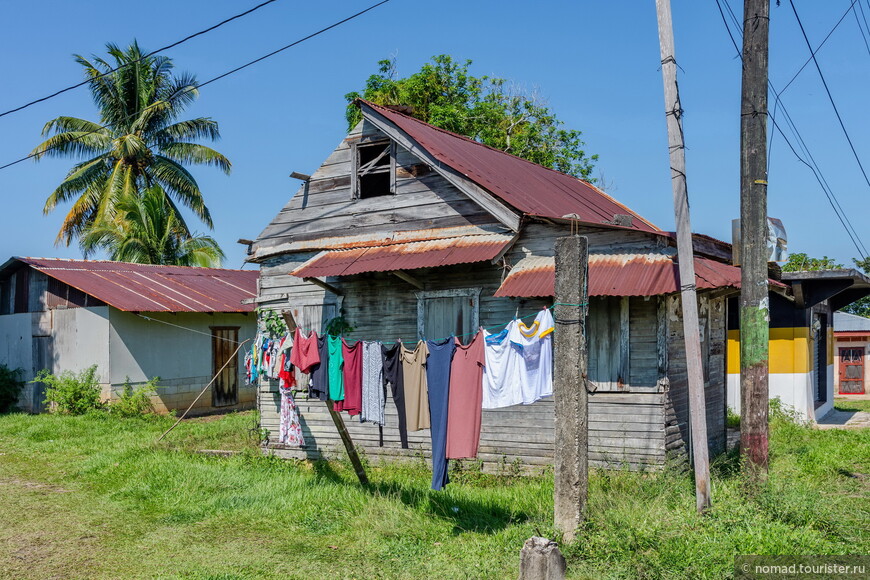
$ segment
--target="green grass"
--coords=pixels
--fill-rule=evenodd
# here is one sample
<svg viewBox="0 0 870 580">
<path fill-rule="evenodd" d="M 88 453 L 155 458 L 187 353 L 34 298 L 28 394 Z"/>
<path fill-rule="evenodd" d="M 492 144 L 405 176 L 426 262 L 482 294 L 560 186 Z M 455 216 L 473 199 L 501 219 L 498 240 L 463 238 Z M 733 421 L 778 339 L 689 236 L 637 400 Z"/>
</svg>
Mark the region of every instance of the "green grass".
<svg viewBox="0 0 870 580">
<path fill-rule="evenodd" d="M 254 414 L 245 413 L 184 422 L 161 443 L 154 441 L 173 421 L 164 417 L 122 419 L 96 414 L 79 417 L 8 415 L 0 417 L 0 578 L 356 578 L 515 578 L 519 549 L 526 538 L 538 534 L 552 537 L 552 476 L 503 478 L 463 469 L 443 493 L 428 490 L 430 473 L 418 463 L 369 466 L 371 485 L 361 488 L 347 464 L 290 462 L 258 455 L 254 446 Z M 695 515 L 692 476 L 678 473 L 593 472 L 590 484 L 589 518 L 579 543 L 563 547 L 572 578 L 728 578 L 735 554 L 815 554 L 868 553 L 870 546 L 870 430 L 818 431 L 778 421 L 771 436 L 772 475 L 754 498 L 748 499 L 733 455 L 718 459 L 714 465 L 713 508 L 703 517 Z M 242 452 L 229 458 L 195 454 L 198 449 L 230 449 Z"/>
<path fill-rule="evenodd" d="M 870 412 L 870 400 L 866 399 L 854 399 L 846 397 L 836 397 L 834 404 L 834 408 L 841 411 L 856 412 Z"/>
</svg>

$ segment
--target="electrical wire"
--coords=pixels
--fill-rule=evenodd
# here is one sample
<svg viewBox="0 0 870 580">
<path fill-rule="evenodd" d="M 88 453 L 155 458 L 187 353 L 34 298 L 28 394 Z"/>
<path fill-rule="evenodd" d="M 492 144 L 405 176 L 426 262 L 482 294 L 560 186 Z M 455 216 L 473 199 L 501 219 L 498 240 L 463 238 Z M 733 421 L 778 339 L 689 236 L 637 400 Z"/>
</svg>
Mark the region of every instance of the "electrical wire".
<svg viewBox="0 0 870 580">
<path fill-rule="evenodd" d="M 864 256 L 869 254 L 857 233 L 824 176 L 788 112 L 773 84 L 768 81 L 769 86 L 776 96 L 775 108 L 781 106 L 786 122 L 798 142 L 799 146 L 810 162 L 800 155 L 774 116 L 770 118 L 772 123 L 796 158 L 810 169 L 820 186 L 834 212 L 859 254 Z M 715 0 L 727 33 L 738 56 L 742 61 L 742 52 L 735 38 L 721 4 L 719 0 Z M 727 0 L 723 0 L 736 27 L 740 31 L 740 24 L 737 19 Z"/>
<path fill-rule="evenodd" d="M 201 31 L 192 34 L 178 41 L 148 53 L 140 58 L 78 83 L 59 90 L 42 98 L 39 98 L 4 112 L 0 113 L 0 118 L 22 110 L 39 103 L 43 102 L 80 87 L 118 71 L 129 66 L 142 62 L 160 52 L 165 51 L 180 45 L 192 39 L 212 31 L 230 22 L 243 17 L 278 0 L 267 0 L 244 12 L 237 14 Z"/>
<path fill-rule="evenodd" d="M 856 23 L 863 39 L 868 55 L 870 55 L 870 43 L 868 43 L 868 39 L 865 32 L 866 20 L 866 16 L 864 19 L 864 27 L 856 9 L 854 9 L 854 3 L 852 11 L 855 17 Z M 858 3 L 859 8 L 863 15 L 863 4 Z"/>
<path fill-rule="evenodd" d="M 846 138 L 867 185 L 870 187 L 870 180 L 858 155 L 851 138 L 842 119 L 838 108 L 833 98 L 827 83 L 811 45 L 801 20 L 797 12 L 793 1 L 789 0 L 799 26 L 805 41 L 811 53 L 811 57 L 814 63 L 823 85 L 829 100 L 833 108 L 841 128 Z"/>
<path fill-rule="evenodd" d="M 181 91 L 179 95 L 194 91 L 242 70 L 317 36 L 358 17 L 390 1 L 391 0 L 383 0 L 365 9 L 280 48 L 260 57 L 201 83 Z M 0 166 L 0 171 L 36 157 L 40 157 L 58 146 L 50 147 L 39 153 L 31 153 L 26 156 Z M 108 125 L 101 125 L 94 129 L 82 134 L 71 141 L 78 141 L 101 130 L 109 128 Z M 155 103 L 144 109 L 141 113 L 159 103 Z M 132 120 L 133 114 L 127 116 L 125 120 Z M 69 144 L 69 140 L 63 144 Z"/>
</svg>

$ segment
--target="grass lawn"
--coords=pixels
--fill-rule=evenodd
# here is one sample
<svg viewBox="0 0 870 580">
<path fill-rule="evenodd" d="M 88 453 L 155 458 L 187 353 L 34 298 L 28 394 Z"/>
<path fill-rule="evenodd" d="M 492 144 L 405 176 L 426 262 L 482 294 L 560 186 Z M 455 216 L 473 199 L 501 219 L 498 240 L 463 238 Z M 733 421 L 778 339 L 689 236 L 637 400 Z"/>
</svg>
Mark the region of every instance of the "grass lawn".
<svg viewBox="0 0 870 580">
<path fill-rule="evenodd" d="M 534 534 L 552 536 L 552 476 L 510 478 L 486 475 L 470 470 L 458 472 L 444 492 L 429 491 L 429 471 L 419 464 L 370 466 L 371 486 L 359 487 L 351 469 L 343 463 L 315 464 L 287 462 L 257 455 L 252 432 L 256 417 L 251 413 L 185 421 L 160 444 L 154 439 L 172 423 L 170 418 L 119 419 L 100 414 L 79 417 L 0 415 L 0 578 L 352 578 L 356 577 L 421 578 L 516 577 L 519 547 Z M 734 554 L 837 554 L 870 553 L 870 430 L 812 430 L 776 419 L 771 440 L 772 469 L 767 484 L 751 499 L 746 499 L 734 456 L 719 458 L 714 466 L 713 509 L 703 518 L 695 514 L 692 476 L 678 473 L 593 472 L 590 487 L 589 519 L 580 542 L 563 548 L 572 578 L 722 578 L 731 575 Z M 242 452 L 229 458 L 194 454 L 199 449 L 230 449 Z"/>
<path fill-rule="evenodd" d="M 857 399 L 846 397 L 835 397 L 834 408 L 841 411 L 854 412 L 870 412 L 870 399 Z"/>
</svg>

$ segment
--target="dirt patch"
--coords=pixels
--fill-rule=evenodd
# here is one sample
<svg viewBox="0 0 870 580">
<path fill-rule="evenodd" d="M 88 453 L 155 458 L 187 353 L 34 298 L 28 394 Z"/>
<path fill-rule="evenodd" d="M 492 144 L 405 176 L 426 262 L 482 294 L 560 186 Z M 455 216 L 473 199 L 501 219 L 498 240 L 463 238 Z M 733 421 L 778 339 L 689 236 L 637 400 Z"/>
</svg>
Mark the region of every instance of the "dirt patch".
<svg viewBox="0 0 870 580">
<path fill-rule="evenodd" d="M 16 487 L 30 490 L 45 491 L 53 493 L 71 493 L 73 490 L 66 489 L 59 486 L 33 481 L 17 479 L 8 479 L 0 478 L 0 487 Z"/>
</svg>

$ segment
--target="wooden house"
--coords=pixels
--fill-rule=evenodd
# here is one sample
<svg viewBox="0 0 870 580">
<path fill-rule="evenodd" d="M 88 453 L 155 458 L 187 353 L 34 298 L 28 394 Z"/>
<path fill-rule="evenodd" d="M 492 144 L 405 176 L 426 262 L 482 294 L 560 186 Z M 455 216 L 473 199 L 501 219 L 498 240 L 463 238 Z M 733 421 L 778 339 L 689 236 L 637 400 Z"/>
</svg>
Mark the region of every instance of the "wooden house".
<svg viewBox="0 0 870 580">
<path fill-rule="evenodd" d="M 688 449 L 688 396 L 674 238 L 589 183 L 518 158 L 432 126 L 391 109 L 360 100 L 363 118 L 272 220 L 249 248 L 249 260 L 260 265 L 258 305 L 278 311 L 289 310 L 302 328 L 322 332 L 325 322 L 339 316 L 354 329 L 345 336 L 388 341 L 461 335 L 535 313 L 553 302 L 555 239 L 576 230 L 589 239 L 589 378 L 596 390 L 590 397 L 590 456 L 595 464 L 655 468 L 664 465 L 669 455 L 682 456 Z M 740 270 L 730 265 L 730 245 L 695 235 L 695 264 L 699 293 L 707 407 L 708 445 L 713 453 L 724 450 L 727 298 L 739 286 Z M 508 464 L 542 467 L 553 461 L 553 403 L 550 397 L 531 405 L 483 411 L 480 458 L 488 468 Z M 431 445 L 428 430 L 410 434 L 411 449 L 400 449 L 395 408 L 388 397 L 385 428 L 346 420 L 351 436 L 370 458 L 425 455 Z M 344 453 L 338 435 L 322 401 L 297 398 L 307 447 L 300 451 L 269 444 L 278 455 L 318 457 Z M 280 400 L 275 381 L 264 381 L 258 386 L 262 427 L 276 434 Z"/>
<path fill-rule="evenodd" d="M 156 413 L 186 409 L 217 373 L 211 391 L 197 401 L 190 413 L 197 414 L 254 407 L 256 390 L 245 385 L 242 353 L 234 353 L 238 342 L 253 338 L 257 326 L 251 302 L 255 296 L 257 271 L 134 264 L 120 262 L 18 257 L 13 257 L 0 267 L 0 363 L 22 371 L 26 385 L 17 407 L 30 412 L 44 411 L 44 385 L 30 381 L 44 368 L 53 374 L 81 371 L 96 364 L 103 400 L 114 398 L 128 381 L 134 386 L 160 376 L 152 401 Z"/>
</svg>

